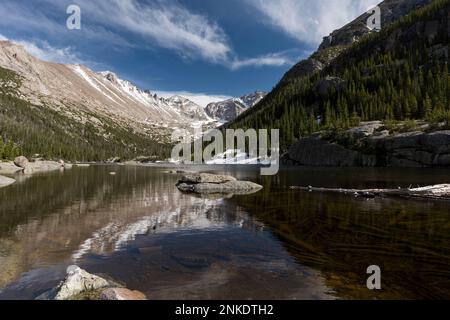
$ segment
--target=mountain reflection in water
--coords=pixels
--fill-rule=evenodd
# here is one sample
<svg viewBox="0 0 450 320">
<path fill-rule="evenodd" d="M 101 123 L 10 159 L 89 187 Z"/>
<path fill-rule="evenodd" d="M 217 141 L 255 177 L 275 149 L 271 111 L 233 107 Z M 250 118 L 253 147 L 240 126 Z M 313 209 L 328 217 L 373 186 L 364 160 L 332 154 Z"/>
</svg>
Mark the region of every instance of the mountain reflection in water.
<svg viewBox="0 0 450 320">
<path fill-rule="evenodd" d="M 169 174 L 158 168 L 94 166 L 30 177 L 0 191 L 0 299 L 31 299 L 57 284 L 64 276 L 67 265 L 76 264 L 92 273 L 101 274 L 147 294 L 150 299 L 254 299 L 407 298 L 450 298 L 450 222 L 448 202 L 375 199 L 369 201 L 342 195 L 308 193 L 289 189 L 290 185 L 313 185 L 329 187 L 381 187 L 410 184 L 414 181 L 422 184 L 444 182 L 447 172 L 433 170 L 427 171 L 352 170 L 350 174 L 344 170 L 299 168 L 282 170 L 276 177 L 259 177 L 257 167 L 217 167 L 219 171 L 263 184 L 265 189 L 255 194 L 224 199 L 208 200 L 181 193 L 174 187 L 179 175 Z M 383 290 L 374 293 L 366 288 L 366 268 L 373 264 L 381 265 Z"/>
</svg>

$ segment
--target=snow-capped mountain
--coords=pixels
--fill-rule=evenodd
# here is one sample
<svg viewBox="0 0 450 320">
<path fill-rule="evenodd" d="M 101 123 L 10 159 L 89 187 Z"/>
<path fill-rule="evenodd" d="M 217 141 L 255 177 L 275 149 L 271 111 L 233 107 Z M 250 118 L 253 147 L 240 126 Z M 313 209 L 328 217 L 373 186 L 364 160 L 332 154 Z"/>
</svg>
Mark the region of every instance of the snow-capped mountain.
<svg viewBox="0 0 450 320">
<path fill-rule="evenodd" d="M 237 98 L 230 99 L 220 102 L 212 103 L 207 106 L 205 110 L 207 115 L 212 118 L 216 120 L 224 122 L 228 122 L 233 120 L 245 111 L 250 108 L 251 108 L 257 104 L 265 97 L 267 93 L 259 91 Z"/>
<path fill-rule="evenodd" d="M 111 83 L 126 94 L 146 105 L 153 108 L 166 112 L 169 116 L 173 116 L 173 112 L 178 116 L 198 121 L 206 121 L 210 120 L 202 107 L 187 99 L 178 95 L 167 98 L 158 97 L 157 93 L 153 93 L 149 90 L 143 90 L 134 85 L 130 82 L 125 80 L 119 79 L 116 74 L 109 71 L 99 72 L 98 74 Z M 149 117 L 146 121 L 153 121 Z"/>
<path fill-rule="evenodd" d="M 102 124 L 100 119 L 106 118 L 119 125 L 127 127 L 136 131 L 158 136 L 169 136 L 172 128 L 181 128 L 190 126 L 192 120 L 199 121 L 210 121 L 203 108 L 188 100 L 180 97 L 174 97 L 167 99 L 160 98 L 149 91 L 142 90 L 128 81 L 120 79 L 116 74 L 107 71 L 96 73 L 82 65 L 68 65 L 42 61 L 32 56 L 20 45 L 7 41 L 0 41 L 0 67 L 13 71 L 21 77 L 21 83 L 17 90 L 20 97 L 35 105 L 49 107 L 60 112 L 82 123 L 89 123 L 100 128 Z"/>
<path fill-rule="evenodd" d="M 179 112 L 185 116 L 198 121 L 199 120 L 207 121 L 210 120 L 205 111 L 202 107 L 193 102 L 186 98 L 177 95 L 171 97 L 166 99 L 161 99 L 166 103 Z"/>
</svg>

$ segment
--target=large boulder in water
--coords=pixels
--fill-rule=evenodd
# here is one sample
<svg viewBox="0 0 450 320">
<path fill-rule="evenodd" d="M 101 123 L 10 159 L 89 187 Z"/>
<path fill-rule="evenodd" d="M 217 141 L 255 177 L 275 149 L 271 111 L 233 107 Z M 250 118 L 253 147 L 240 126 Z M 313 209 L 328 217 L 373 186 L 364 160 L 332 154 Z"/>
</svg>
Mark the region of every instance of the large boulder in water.
<svg viewBox="0 0 450 320">
<path fill-rule="evenodd" d="M 252 182 L 246 181 L 239 181 L 230 176 L 200 173 L 198 174 L 190 174 L 186 175 L 178 182 L 177 186 L 180 191 L 201 194 L 248 194 L 256 192 L 262 189 L 262 186 Z"/>
<path fill-rule="evenodd" d="M 236 181 L 236 178 L 235 178 L 231 176 L 223 175 L 219 175 L 204 173 L 188 173 L 190 174 L 186 174 L 181 178 L 180 182 L 191 184 L 206 183 L 216 184 L 220 184 L 232 181 Z"/>
</svg>

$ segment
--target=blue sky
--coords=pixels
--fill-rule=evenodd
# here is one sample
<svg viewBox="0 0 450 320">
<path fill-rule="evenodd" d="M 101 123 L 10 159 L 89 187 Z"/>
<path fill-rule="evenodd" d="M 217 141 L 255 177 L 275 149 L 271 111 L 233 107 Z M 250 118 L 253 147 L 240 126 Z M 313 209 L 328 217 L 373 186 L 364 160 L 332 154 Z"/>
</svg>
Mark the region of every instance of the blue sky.
<svg viewBox="0 0 450 320">
<path fill-rule="evenodd" d="M 184 0 L 0 0 L 0 37 L 22 43 L 33 54 L 43 59 L 56 62 L 85 64 L 96 71 L 109 70 L 145 89 L 156 91 L 202 93 L 210 95 L 238 96 L 257 90 L 270 90 L 291 66 L 314 51 L 323 37 L 368 9 L 377 0 Z M 71 4 L 77 4 L 81 9 L 81 30 L 67 30 L 66 25 L 66 9 Z"/>
</svg>

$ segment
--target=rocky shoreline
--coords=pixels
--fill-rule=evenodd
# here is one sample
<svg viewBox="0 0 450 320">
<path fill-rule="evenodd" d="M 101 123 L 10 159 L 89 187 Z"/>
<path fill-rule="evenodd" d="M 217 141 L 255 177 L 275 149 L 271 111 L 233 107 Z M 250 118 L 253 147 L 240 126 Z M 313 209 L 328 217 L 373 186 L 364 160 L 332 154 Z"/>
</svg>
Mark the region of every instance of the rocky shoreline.
<svg viewBox="0 0 450 320">
<path fill-rule="evenodd" d="M 21 173 L 21 174 L 30 175 L 37 173 L 54 171 L 59 170 L 71 169 L 73 165 L 64 163 L 62 160 L 58 162 L 53 161 L 49 161 L 41 159 L 32 159 L 30 162 L 25 156 L 19 156 L 14 161 L 4 162 L 0 162 L 0 188 L 8 186 L 16 182 L 16 180 L 10 177 L 6 177 L 2 175 L 7 175 L 12 176 Z"/>
<path fill-rule="evenodd" d="M 71 169 L 73 165 L 68 163 L 66 163 L 62 160 L 58 161 L 53 161 L 41 159 L 33 159 L 29 160 L 23 156 L 18 156 L 14 161 L 4 162 L 0 162 L 0 174 L 13 175 L 13 174 L 22 173 L 28 175 L 37 173 L 55 171 L 63 169 Z"/>
<path fill-rule="evenodd" d="M 345 134 L 348 141 L 346 145 L 330 139 L 319 133 L 307 138 L 302 139 L 290 147 L 287 153 L 283 155 L 281 162 L 288 165 L 319 166 L 328 167 L 444 167 L 450 166 L 450 130 L 446 130 L 427 133 L 420 131 L 401 133 L 391 133 L 387 130 L 383 130 L 382 122 L 374 122 L 362 123 L 360 127 L 350 129 Z"/>
</svg>

